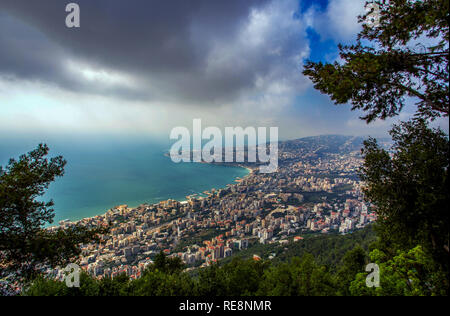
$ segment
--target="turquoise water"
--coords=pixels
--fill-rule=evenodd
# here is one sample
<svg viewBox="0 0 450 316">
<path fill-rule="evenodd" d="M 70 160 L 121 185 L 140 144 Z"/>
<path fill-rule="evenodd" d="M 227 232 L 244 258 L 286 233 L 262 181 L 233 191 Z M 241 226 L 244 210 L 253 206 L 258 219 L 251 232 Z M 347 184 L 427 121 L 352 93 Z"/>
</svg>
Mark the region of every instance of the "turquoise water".
<svg viewBox="0 0 450 316">
<path fill-rule="evenodd" d="M 50 187 L 45 199 L 53 199 L 55 203 L 55 223 L 63 219 L 76 220 L 105 213 L 110 208 L 120 204 L 127 204 L 131 206 L 136 206 L 142 203 L 154 203 L 168 199 L 186 200 L 185 196 L 214 188 L 221 188 L 233 182 L 238 177 L 243 177 L 249 172 L 245 169 L 233 167 L 212 165 L 197 163 L 174 163 L 164 154 L 170 147 L 170 142 L 147 141 L 135 142 L 127 140 L 71 140 L 66 141 L 45 141 L 50 147 L 50 156 L 62 154 L 68 162 L 65 176 L 56 180 Z M 5 165 L 10 157 L 15 157 L 34 148 L 38 143 L 31 140 L 0 140 L 0 165 Z"/>
</svg>

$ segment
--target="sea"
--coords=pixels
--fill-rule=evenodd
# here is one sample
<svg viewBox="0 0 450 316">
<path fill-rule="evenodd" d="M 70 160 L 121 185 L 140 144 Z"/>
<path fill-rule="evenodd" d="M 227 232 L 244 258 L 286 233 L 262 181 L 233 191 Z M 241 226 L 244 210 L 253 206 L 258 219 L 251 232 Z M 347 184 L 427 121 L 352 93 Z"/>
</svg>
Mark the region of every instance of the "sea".
<svg viewBox="0 0 450 316">
<path fill-rule="evenodd" d="M 202 193 L 209 190 L 223 188 L 248 174 L 248 170 L 244 168 L 200 163 L 174 163 L 167 155 L 171 145 L 170 140 L 158 139 L 144 139 L 100 137 L 52 137 L 43 139 L 30 137 L 0 137 L 0 166 L 5 167 L 10 158 L 18 158 L 20 154 L 26 153 L 35 148 L 41 142 L 46 143 L 50 149 L 49 158 L 61 154 L 67 161 L 65 175 L 51 184 L 47 192 L 42 198 L 45 202 L 53 198 L 55 211 L 54 224 L 66 219 L 73 221 L 102 214 L 115 206 L 125 204 L 133 208 L 144 203 L 152 204 L 169 199 L 183 201 L 189 195 Z"/>
</svg>

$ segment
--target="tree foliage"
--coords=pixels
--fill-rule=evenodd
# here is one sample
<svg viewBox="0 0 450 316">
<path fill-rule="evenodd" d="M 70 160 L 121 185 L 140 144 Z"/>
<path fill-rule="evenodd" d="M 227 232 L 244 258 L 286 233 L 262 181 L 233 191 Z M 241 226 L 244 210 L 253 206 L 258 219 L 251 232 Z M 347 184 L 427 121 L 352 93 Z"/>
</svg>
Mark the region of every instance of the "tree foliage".
<svg viewBox="0 0 450 316">
<path fill-rule="evenodd" d="M 394 144 L 389 151 L 380 147 L 375 139 L 371 138 L 365 142 L 362 152 L 364 163 L 359 175 L 366 185 L 364 192 L 367 200 L 376 205 L 378 218 L 376 226 L 378 241 L 374 253 L 384 253 L 377 262 L 384 265 L 385 277 L 389 277 L 389 267 L 395 266 L 394 271 L 405 271 L 401 279 L 397 273 L 393 278 L 395 285 L 389 285 L 391 290 L 358 291 L 363 294 L 434 294 L 443 292 L 433 290 L 438 285 L 430 283 L 430 276 L 441 276 L 441 283 L 448 294 L 449 262 L 449 203 L 448 182 L 449 148 L 448 136 L 441 130 L 428 128 L 428 123 L 438 117 L 449 117 L 449 2 L 445 0 L 388 0 L 372 2 L 374 10 L 358 18 L 364 29 L 358 34 L 356 45 L 339 45 L 341 61 L 330 64 L 307 62 L 303 73 L 311 79 L 316 89 L 330 96 L 336 104 L 352 103 L 352 110 L 363 110 L 364 116 L 360 118 L 369 123 L 376 119 L 384 119 L 398 115 L 410 98 L 416 101 L 417 110 L 413 120 L 395 125 L 390 132 Z M 429 272 L 420 274 L 418 270 L 420 265 L 426 266 Z M 363 285 L 363 273 L 353 287 L 359 285 L 361 290 Z M 417 279 L 412 286 L 408 282 L 408 274 Z M 373 23 L 369 23 L 374 16 L 377 6 L 380 13 Z M 421 289 L 411 290 L 408 286 L 416 287 L 419 283 Z"/>
<path fill-rule="evenodd" d="M 147 268 L 142 277 L 136 280 L 130 280 L 123 274 L 119 280 L 109 278 L 95 279 L 83 273 L 80 279 L 80 288 L 67 288 L 64 282 L 38 277 L 23 294 L 31 296 L 71 296 L 75 295 L 92 296 L 102 295 L 107 296 L 115 295 L 148 296 L 215 296 L 292 295 L 312 296 L 317 295 L 337 295 L 335 280 L 327 267 L 323 265 L 318 265 L 312 255 L 307 254 L 301 258 L 293 258 L 290 262 L 279 265 L 273 265 L 268 261 L 243 260 L 236 258 L 231 262 L 221 266 L 216 264 L 200 270 L 196 276 L 178 269 L 170 270 L 169 265 L 174 263 L 172 258 L 167 258 L 151 265 Z M 160 266 L 163 261 L 165 266 Z"/>
<path fill-rule="evenodd" d="M 421 246 L 417 246 L 409 250 L 398 251 L 396 255 L 391 258 L 387 255 L 378 249 L 371 252 L 370 257 L 371 262 L 378 263 L 380 271 L 380 287 L 366 287 L 366 273 L 359 273 L 349 287 L 350 294 L 356 296 L 413 296 L 448 295 L 448 280 L 442 271 L 435 270 L 433 259 L 425 252 Z"/>
<path fill-rule="evenodd" d="M 0 264 L 2 268 L 1 275 L 12 273 L 22 277 L 26 277 L 34 273 L 39 265 L 48 265 L 53 266 L 66 263 L 80 253 L 79 244 L 94 240 L 102 230 L 89 230 L 83 227 L 76 226 L 66 230 L 44 230 L 45 225 L 53 222 L 54 214 L 54 204 L 52 200 L 45 202 L 42 198 L 49 186 L 56 178 L 64 175 L 64 169 L 66 162 L 61 155 L 47 160 L 49 148 L 41 144 L 34 150 L 22 156 L 17 160 L 11 159 L 5 168 L 0 166 Z"/>
<path fill-rule="evenodd" d="M 352 281 L 354 281 L 356 275 L 365 269 L 366 264 L 368 263 L 366 251 L 359 246 L 356 246 L 355 248 L 347 252 L 342 260 L 342 264 L 335 277 L 336 279 L 337 290 L 340 295 L 346 296 L 350 295 L 350 285 Z"/>
<path fill-rule="evenodd" d="M 363 31 L 358 35 L 357 44 L 348 46 L 339 45 L 341 62 L 330 64 L 307 62 L 303 73 L 311 79 L 315 88 L 328 95 L 337 104 L 352 103 L 352 110 L 361 109 L 367 114 L 361 118 L 369 122 L 377 118 L 383 119 L 398 115 L 405 105 L 407 96 L 417 99 L 417 115 L 424 118 L 432 118 L 449 115 L 449 2 L 445 0 L 390 0 L 388 1 L 373 1 L 380 7 L 379 25 L 364 23 L 372 12 L 358 18 L 363 25 Z"/>
<path fill-rule="evenodd" d="M 449 195 L 448 191 L 449 143 L 448 137 L 439 129 L 428 128 L 423 120 L 416 120 L 396 125 L 391 132 L 393 145 L 390 152 L 380 148 L 374 139 L 366 140 L 363 152 L 364 163 L 361 172 L 361 178 L 366 184 L 364 191 L 366 198 L 377 206 L 377 231 L 380 238 L 380 247 L 394 255 L 398 249 L 405 250 L 411 249 L 418 244 L 423 246 L 425 250 L 430 252 L 442 269 L 448 272 L 449 248 Z"/>
</svg>

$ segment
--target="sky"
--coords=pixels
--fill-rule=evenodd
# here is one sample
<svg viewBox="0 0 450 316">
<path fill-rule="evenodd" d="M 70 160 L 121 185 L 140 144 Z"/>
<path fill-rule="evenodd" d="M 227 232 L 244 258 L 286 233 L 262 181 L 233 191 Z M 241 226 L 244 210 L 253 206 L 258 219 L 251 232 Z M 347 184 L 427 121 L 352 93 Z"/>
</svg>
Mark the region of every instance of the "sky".
<svg viewBox="0 0 450 316">
<path fill-rule="evenodd" d="M 178 126 L 192 127 L 192 119 L 201 118 L 203 126 L 255 126 L 277 126 L 281 139 L 328 134 L 385 136 L 391 125 L 399 119 L 407 119 L 415 110 L 412 105 L 406 108 L 398 118 L 367 124 L 359 119 L 362 113 L 350 111 L 349 105 L 335 106 L 326 95 L 321 95 L 301 72 L 306 60 L 333 62 L 338 59 L 337 43 L 352 44 L 361 27 L 357 22 L 357 16 L 364 12 L 364 0 L 235 0 L 219 1 L 209 0 L 133 1 L 111 0 L 75 0 L 81 11 L 79 28 L 67 28 L 65 7 L 69 1 L 53 0 L 0 0 L 0 136 L 35 135 L 106 135 L 168 137 L 171 129 Z"/>
</svg>

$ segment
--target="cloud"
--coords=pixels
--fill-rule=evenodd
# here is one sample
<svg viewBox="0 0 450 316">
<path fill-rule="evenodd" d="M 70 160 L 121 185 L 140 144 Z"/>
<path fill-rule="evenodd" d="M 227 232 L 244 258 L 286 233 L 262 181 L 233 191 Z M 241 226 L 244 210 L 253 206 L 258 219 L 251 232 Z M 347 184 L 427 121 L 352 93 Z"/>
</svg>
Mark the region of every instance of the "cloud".
<svg viewBox="0 0 450 316">
<path fill-rule="evenodd" d="M 275 118 L 277 113 L 283 111 L 286 106 L 292 105 L 295 95 L 304 91 L 310 86 L 310 81 L 301 74 L 304 59 L 309 56 L 309 44 L 306 38 L 306 25 L 303 20 L 294 17 L 299 5 L 296 1 L 274 1 L 260 8 L 252 9 L 248 18 L 233 41 L 225 43 L 216 43 L 209 55 L 207 71 L 213 74 L 221 74 L 233 71 L 236 67 L 249 76 L 252 83 L 238 99 L 235 104 L 241 114 L 260 119 L 271 117 Z"/>
<path fill-rule="evenodd" d="M 332 39 L 338 42 L 343 42 L 348 43 L 354 41 L 362 28 L 360 24 L 358 24 L 358 16 L 365 13 L 364 7 L 366 0 L 330 0 L 325 11 L 320 10 L 317 6 L 311 6 L 304 15 L 310 27 L 312 27 L 315 31 L 321 35 L 322 39 Z"/>
<path fill-rule="evenodd" d="M 64 24 L 66 14 L 63 2 L 54 0 L 38 1 L 3 0 L 0 17 L 0 46 L 8 48 L 0 50 L 0 75 L 19 80 L 37 80 L 52 84 L 68 90 L 87 94 L 112 95 L 126 99 L 192 104 L 219 105 L 235 102 L 249 96 L 275 96 L 301 88 L 305 80 L 298 78 L 303 57 L 308 56 L 308 46 L 302 22 L 293 16 L 299 5 L 295 0 L 250 0 L 210 1 L 206 0 L 186 1 L 150 1 L 136 0 L 131 4 L 119 0 L 77 1 L 81 9 L 81 27 L 77 29 L 67 29 Z"/>
<path fill-rule="evenodd" d="M 229 0 L 225 1 L 195 0 L 164 1 L 136 0 L 129 2 L 118 0 L 78 0 L 81 10 L 81 29 L 69 29 L 65 27 L 65 2 L 58 0 L 2 0 L 0 6 L 0 133 L 47 131 L 54 133 L 119 133 L 139 135 L 159 134 L 164 138 L 173 126 L 190 126 L 193 118 L 202 118 L 204 126 L 280 126 L 280 136 L 285 138 L 330 133 L 365 133 L 367 126 L 358 124 L 357 115 L 342 107 L 334 108 L 328 97 L 315 92 L 309 80 L 301 74 L 303 61 L 312 55 L 307 29 L 311 27 L 320 34 L 322 39 L 329 38 L 339 42 L 353 40 L 359 29 L 356 20 L 363 1 L 345 0 L 330 0 L 324 10 L 314 6 L 300 13 L 298 0 Z M 377 125 L 373 130 L 385 130 Z"/>
</svg>

